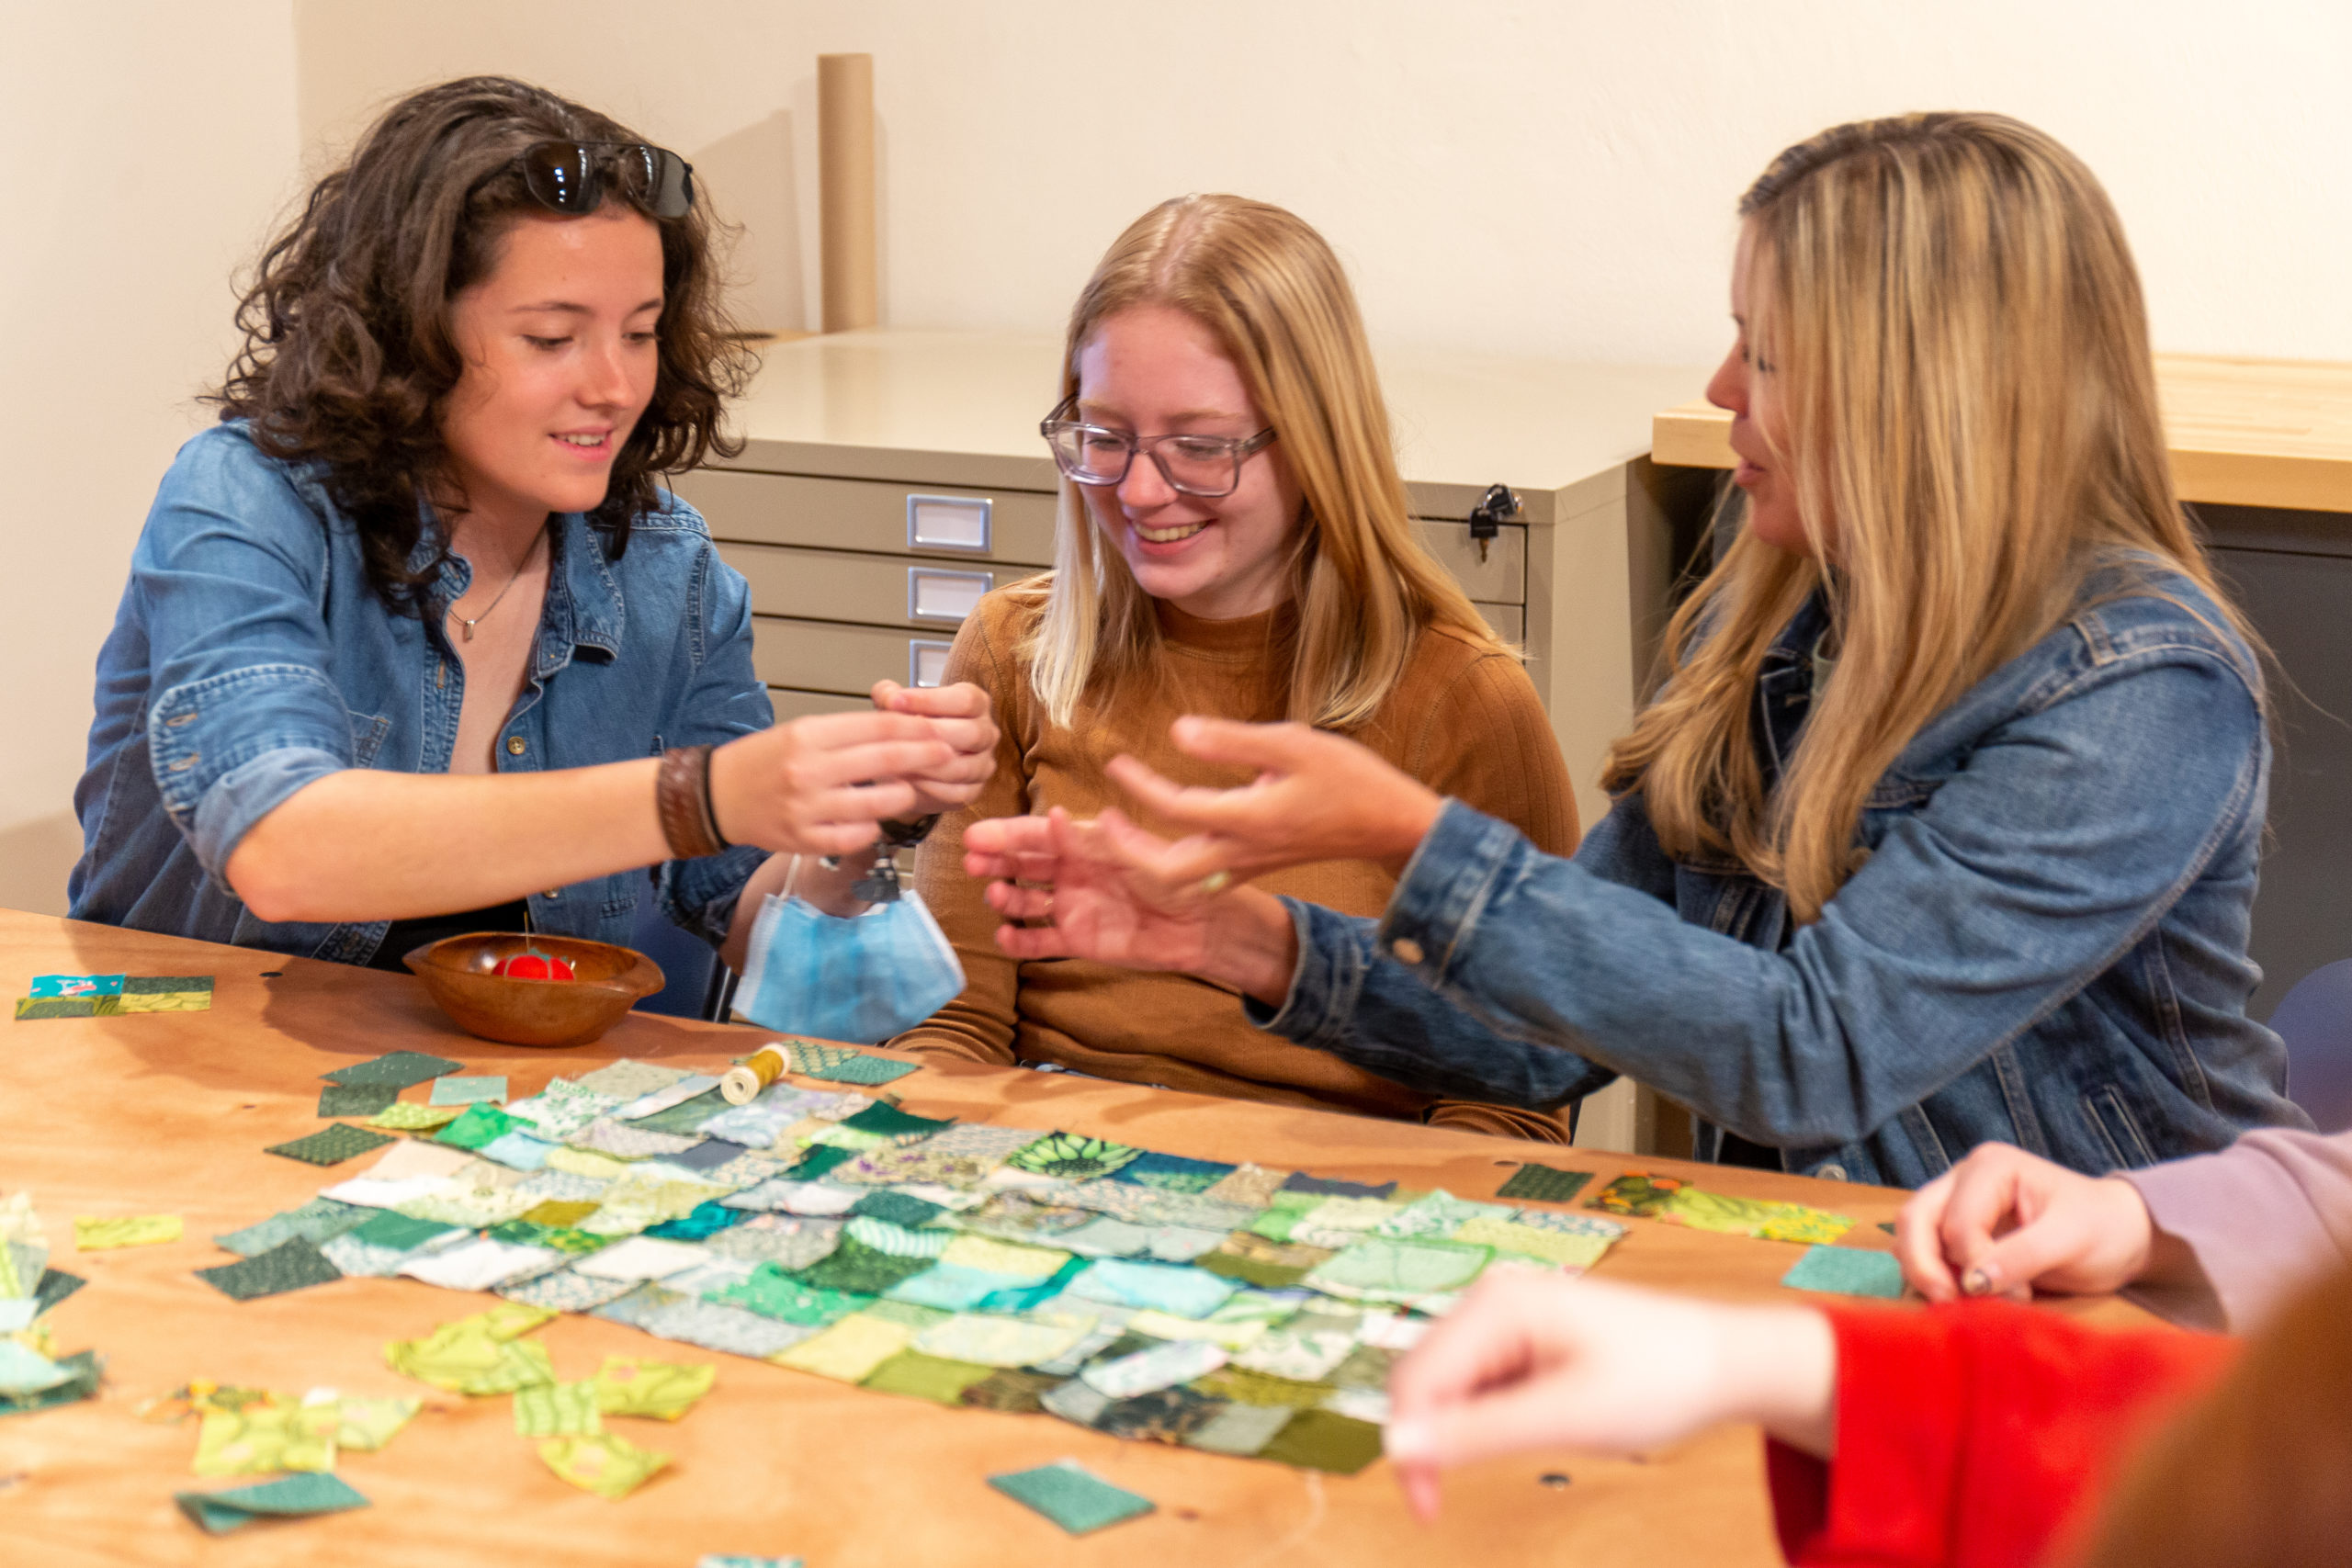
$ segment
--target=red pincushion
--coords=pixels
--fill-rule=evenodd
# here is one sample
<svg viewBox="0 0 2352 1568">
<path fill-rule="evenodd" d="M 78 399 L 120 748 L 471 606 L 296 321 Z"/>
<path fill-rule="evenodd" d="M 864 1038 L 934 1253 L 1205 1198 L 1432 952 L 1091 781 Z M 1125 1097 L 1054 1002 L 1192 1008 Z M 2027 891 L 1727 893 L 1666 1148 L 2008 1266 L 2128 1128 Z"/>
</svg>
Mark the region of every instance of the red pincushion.
<svg viewBox="0 0 2352 1568">
<path fill-rule="evenodd" d="M 563 958 L 527 950 L 504 960 L 498 965 L 496 973 L 505 977 L 570 981 L 577 978 L 572 968 Z"/>
</svg>

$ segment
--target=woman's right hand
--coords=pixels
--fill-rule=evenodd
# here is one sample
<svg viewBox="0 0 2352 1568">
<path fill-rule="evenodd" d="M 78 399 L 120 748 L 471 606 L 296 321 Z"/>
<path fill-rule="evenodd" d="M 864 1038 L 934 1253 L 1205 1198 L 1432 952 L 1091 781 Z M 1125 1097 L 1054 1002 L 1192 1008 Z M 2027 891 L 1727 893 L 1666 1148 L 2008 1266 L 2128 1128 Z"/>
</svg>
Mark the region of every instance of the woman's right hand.
<svg viewBox="0 0 2352 1568">
<path fill-rule="evenodd" d="M 875 843 L 882 819 L 910 815 L 918 799 L 918 787 L 909 780 L 937 775 L 956 762 L 956 749 L 935 735 L 932 719 L 910 715 L 876 712 L 820 716 L 797 719 L 719 746 L 711 755 L 711 796 L 721 833 L 731 842 L 753 844 L 773 852 L 826 855 L 853 853 Z"/>
<path fill-rule="evenodd" d="M 2052 1292 L 2098 1293 L 2114 1291 L 2147 1274 L 2157 1258 L 2159 1238 L 2137 1189 L 2119 1178 L 2091 1178 L 2003 1143 L 1977 1145 L 1953 1168 L 1919 1190 L 1899 1213 L 1895 1248 L 1908 1283 L 1930 1302 L 1950 1302 L 1962 1295 L 2030 1296 L 2035 1287 Z"/>
<path fill-rule="evenodd" d="M 1808 1307 L 1722 1304 L 1525 1268 L 1492 1269 L 1393 1371 L 1385 1448 L 1413 1511 L 1425 1520 L 1437 1515 L 1441 1470 L 1528 1450 L 1552 1447 L 1627 1456 L 1668 1446 L 1724 1421 L 1755 1420 L 1791 1445 L 1825 1459 L 1834 1439 L 1836 1341 L 1826 1317 Z"/>
</svg>

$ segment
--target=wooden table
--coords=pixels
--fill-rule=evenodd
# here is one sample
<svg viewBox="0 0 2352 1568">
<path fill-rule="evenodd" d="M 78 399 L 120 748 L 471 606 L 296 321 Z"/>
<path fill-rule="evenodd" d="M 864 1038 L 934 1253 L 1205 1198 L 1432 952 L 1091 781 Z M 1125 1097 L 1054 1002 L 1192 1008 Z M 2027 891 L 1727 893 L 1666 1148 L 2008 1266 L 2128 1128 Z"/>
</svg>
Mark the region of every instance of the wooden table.
<svg viewBox="0 0 2352 1568">
<path fill-rule="evenodd" d="M 208 1238 L 300 1203 L 360 1166 L 324 1171 L 261 1151 L 313 1130 L 320 1074 L 400 1047 L 431 1051 L 508 1077 L 516 1097 L 622 1055 L 714 1070 L 759 1037 L 752 1031 L 634 1014 L 595 1047 L 555 1052 L 496 1046 L 455 1032 L 410 978 L 0 910 L 0 986 L 16 997 L 43 973 L 215 974 L 211 1012 L 9 1023 L 0 1052 L 0 1190 L 31 1189 L 58 1266 L 90 1281 L 49 1318 L 61 1355 L 94 1347 L 107 1359 L 107 1382 L 97 1400 L 0 1421 L 0 1559 L 28 1564 L 691 1564 L 702 1551 L 803 1555 L 813 1568 L 872 1564 L 1218 1562 L 1307 1565 L 1425 1562 L 1762 1564 L 1775 1562 L 1755 1433 L 1726 1429 L 1642 1463 L 1533 1454 L 1455 1473 L 1437 1527 L 1412 1522 L 1384 1464 L 1348 1478 L 1107 1438 L 1050 1417 L 941 1409 L 568 1315 L 538 1331 L 563 1378 L 587 1377 L 608 1353 L 717 1364 L 717 1391 L 675 1427 L 628 1421 L 626 1437 L 673 1455 L 673 1469 L 619 1504 L 564 1485 L 513 1429 L 508 1398 L 467 1401 L 404 1380 L 383 1365 L 382 1345 L 491 1305 L 491 1299 L 401 1280 L 356 1279 L 240 1304 L 191 1273 L 231 1258 Z M 891 1086 L 916 1113 L 1105 1135 L 1169 1152 L 1488 1196 L 1531 1146 L 1501 1139 L 1011 1069 L 943 1062 Z M 280 1390 L 428 1396 L 427 1410 L 382 1451 L 345 1456 L 338 1472 L 374 1502 L 365 1510 L 208 1539 L 175 1510 L 172 1491 L 234 1484 L 191 1475 L 195 1427 L 141 1424 L 135 1407 L 195 1378 Z M 1636 1221 L 1600 1269 L 1605 1276 L 1736 1298 L 1788 1298 L 1776 1282 L 1799 1248 Z M 1157 1500 L 1154 1515 L 1078 1540 L 987 1488 L 984 1476 L 1068 1457 Z M 1860 1219 L 1854 1244 L 1880 1247 L 1901 1192 L 1708 1168 L 1702 1179 L 1717 1190 L 1826 1204 Z M 72 1247 L 74 1215 L 183 1214 L 182 1242 L 89 1255 Z M 1632 1161 L 1580 1150 L 1566 1159 L 1607 1179 Z M 2139 1314 L 2110 1300 L 2069 1309 L 2127 1321 Z M 1574 1477 L 1565 1490 L 1538 1483 L 1547 1471 Z"/>
<path fill-rule="evenodd" d="M 2352 364 L 2191 355 L 2158 355 L 2155 365 L 2176 481 L 2184 502 L 2352 513 Z M 1653 459 L 1662 464 L 1729 469 L 1737 464 L 1726 442 L 1731 414 L 1702 401 L 1681 404 L 1655 416 Z"/>
</svg>

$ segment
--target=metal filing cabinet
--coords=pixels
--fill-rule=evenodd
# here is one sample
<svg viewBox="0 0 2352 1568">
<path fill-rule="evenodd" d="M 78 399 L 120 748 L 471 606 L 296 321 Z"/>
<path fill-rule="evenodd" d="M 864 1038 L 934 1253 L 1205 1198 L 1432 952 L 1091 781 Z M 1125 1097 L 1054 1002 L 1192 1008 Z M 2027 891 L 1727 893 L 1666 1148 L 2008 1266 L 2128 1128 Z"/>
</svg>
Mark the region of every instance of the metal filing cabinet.
<svg viewBox="0 0 2352 1568">
<path fill-rule="evenodd" d="M 1058 399 L 1058 342 L 1031 335 L 881 331 L 820 336 L 773 346 L 733 421 L 746 446 L 736 458 L 678 478 L 674 489 L 706 515 L 722 554 L 752 584 L 757 666 L 782 717 L 859 709 L 876 679 L 935 684 L 957 626 L 979 594 L 1050 566 L 1059 479 L 1035 426 Z M 1703 368 L 1576 366 L 1429 355 L 1382 356 L 1402 468 L 1422 536 L 1501 636 L 1524 647 L 1589 825 L 1607 808 L 1596 781 L 1602 752 L 1630 722 L 1675 575 L 1699 533 L 1706 490 L 1647 463 L 1650 414 L 1703 384 Z M 1578 1142 L 1634 1148 L 1646 1111 L 1623 1085 L 1588 1103 Z M 1480 541 L 1468 519 L 1495 483 L 1513 491 L 1519 509 Z"/>
</svg>

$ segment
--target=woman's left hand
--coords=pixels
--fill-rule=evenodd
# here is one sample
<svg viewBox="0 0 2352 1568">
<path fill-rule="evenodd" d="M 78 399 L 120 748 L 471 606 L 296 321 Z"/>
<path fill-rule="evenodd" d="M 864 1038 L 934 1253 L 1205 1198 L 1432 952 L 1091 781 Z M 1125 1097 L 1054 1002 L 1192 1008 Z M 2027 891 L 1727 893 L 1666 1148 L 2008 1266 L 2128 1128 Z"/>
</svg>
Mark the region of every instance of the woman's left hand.
<svg viewBox="0 0 2352 1568">
<path fill-rule="evenodd" d="M 937 688 L 909 687 L 885 679 L 872 687 L 872 699 L 877 710 L 922 716 L 932 720 L 934 736 L 950 746 L 954 754 L 946 765 L 922 775 L 908 775 L 906 782 L 914 786 L 917 795 L 912 816 L 931 816 L 952 810 L 974 799 L 993 773 L 999 733 L 990 715 L 990 698 L 983 689 L 967 682 Z"/>
<path fill-rule="evenodd" d="M 1195 880 L 1220 874 L 1239 882 L 1292 865 L 1338 860 L 1370 860 L 1399 874 L 1443 806 L 1442 797 L 1354 741 L 1297 723 L 1256 725 L 1188 716 L 1174 722 L 1170 734 L 1181 750 L 1202 761 L 1256 768 L 1254 783 L 1231 791 L 1176 785 L 1132 757 L 1114 758 L 1106 771 L 1159 818 L 1188 831 L 1170 851 L 1162 868 L 1170 874 Z"/>
</svg>

